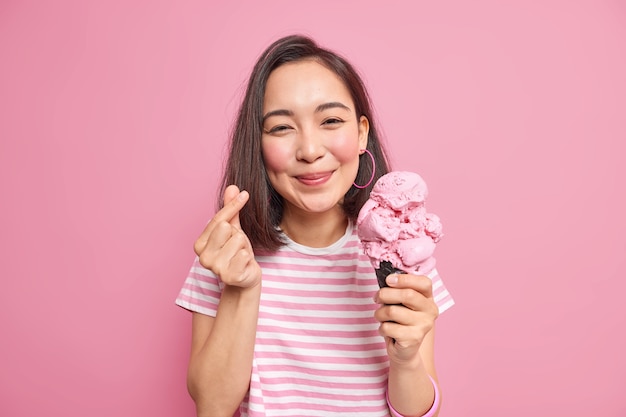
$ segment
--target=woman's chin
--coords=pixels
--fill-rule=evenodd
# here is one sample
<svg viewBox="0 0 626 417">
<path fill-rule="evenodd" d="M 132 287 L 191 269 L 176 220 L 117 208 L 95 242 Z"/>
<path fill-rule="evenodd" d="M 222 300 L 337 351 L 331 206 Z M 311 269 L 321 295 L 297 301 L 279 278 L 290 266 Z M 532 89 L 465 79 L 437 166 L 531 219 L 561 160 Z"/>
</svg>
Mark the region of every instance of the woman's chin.
<svg viewBox="0 0 626 417">
<path fill-rule="evenodd" d="M 301 201 L 291 209 L 305 213 L 316 214 L 321 214 L 334 211 L 341 211 L 341 208 L 339 202 L 333 201 L 324 201 L 320 199 L 313 199 Z"/>
</svg>

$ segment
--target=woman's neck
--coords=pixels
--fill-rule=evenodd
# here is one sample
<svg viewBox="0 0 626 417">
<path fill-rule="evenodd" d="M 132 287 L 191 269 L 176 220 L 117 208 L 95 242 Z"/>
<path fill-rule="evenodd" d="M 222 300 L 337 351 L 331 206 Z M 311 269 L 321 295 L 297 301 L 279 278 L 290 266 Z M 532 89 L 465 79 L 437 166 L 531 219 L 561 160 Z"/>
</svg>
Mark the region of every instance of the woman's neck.
<svg viewBox="0 0 626 417">
<path fill-rule="evenodd" d="M 337 241 L 345 234 L 348 223 L 348 220 L 340 206 L 336 206 L 334 209 L 324 213 L 304 213 L 285 210 L 280 226 L 282 230 L 290 239 L 299 244 L 310 247 L 317 248 L 326 247 L 331 245 Z"/>
</svg>

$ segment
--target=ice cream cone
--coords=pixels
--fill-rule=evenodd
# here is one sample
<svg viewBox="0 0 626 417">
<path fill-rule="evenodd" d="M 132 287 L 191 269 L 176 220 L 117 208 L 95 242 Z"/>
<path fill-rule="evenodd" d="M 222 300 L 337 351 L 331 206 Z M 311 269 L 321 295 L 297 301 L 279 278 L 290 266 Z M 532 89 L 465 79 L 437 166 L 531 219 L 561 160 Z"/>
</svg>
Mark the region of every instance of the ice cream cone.
<svg viewBox="0 0 626 417">
<path fill-rule="evenodd" d="M 405 273 L 427 275 L 434 269 L 436 261 L 433 255 L 436 245 L 442 235 L 442 229 L 439 217 L 426 211 L 425 202 L 428 193 L 426 185 L 422 178 L 416 173 L 401 171 L 392 171 L 379 178 L 373 188 L 368 199 L 361 208 L 357 220 L 357 231 L 364 254 L 368 256 L 376 272 L 378 283 L 381 288 L 386 286 L 386 277 L 392 273 Z"/>
</svg>

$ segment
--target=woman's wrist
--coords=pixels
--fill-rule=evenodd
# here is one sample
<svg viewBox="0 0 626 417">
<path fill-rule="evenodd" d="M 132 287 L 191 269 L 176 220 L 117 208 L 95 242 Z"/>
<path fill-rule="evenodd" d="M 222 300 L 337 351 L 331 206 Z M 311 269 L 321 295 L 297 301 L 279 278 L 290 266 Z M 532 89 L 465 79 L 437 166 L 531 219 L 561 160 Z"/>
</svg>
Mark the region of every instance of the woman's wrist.
<svg viewBox="0 0 626 417">
<path fill-rule="evenodd" d="M 248 287 L 242 287 L 230 285 L 225 285 L 222 290 L 221 300 L 228 300 L 228 302 L 232 302 L 244 304 L 255 304 L 259 301 L 261 292 L 261 284 L 259 281 L 259 284 L 254 286 Z"/>
<path fill-rule="evenodd" d="M 420 417 L 431 417 L 435 416 L 438 410 L 440 403 L 440 396 L 437 384 L 429 374 L 428 376 L 433 386 L 434 390 L 434 397 L 433 402 L 429 410 L 424 414 Z M 391 403 L 389 399 L 389 394 L 387 390 L 386 398 L 390 413 L 392 417 L 408 417 L 395 410 Z"/>
</svg>

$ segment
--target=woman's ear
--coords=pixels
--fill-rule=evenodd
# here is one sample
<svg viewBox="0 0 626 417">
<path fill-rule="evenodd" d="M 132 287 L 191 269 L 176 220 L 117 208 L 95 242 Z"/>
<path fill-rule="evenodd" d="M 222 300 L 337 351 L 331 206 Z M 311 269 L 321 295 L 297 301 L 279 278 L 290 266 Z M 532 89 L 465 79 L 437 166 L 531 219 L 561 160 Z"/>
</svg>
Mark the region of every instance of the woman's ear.
<svg viewBox="0 0 626 417">
<path fill-rule="evenodd" d="M 368 143 L 369 125 L 369 121 L 367 117 L 361 114 L 358 124 L 359 136 L 359 149 L 366 149 Z"/>
</svg>

